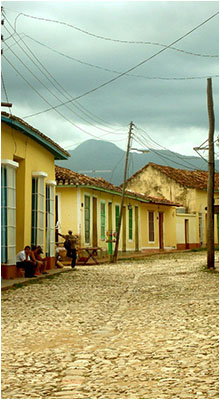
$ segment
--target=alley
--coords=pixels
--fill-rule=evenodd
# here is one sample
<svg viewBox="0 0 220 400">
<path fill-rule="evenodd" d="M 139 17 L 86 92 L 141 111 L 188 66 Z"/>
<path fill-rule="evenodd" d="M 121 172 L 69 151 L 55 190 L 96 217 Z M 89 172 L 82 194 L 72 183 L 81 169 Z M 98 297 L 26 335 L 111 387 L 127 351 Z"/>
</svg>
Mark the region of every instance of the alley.
<svg viewBox="0 0 220 400">
<path fill-rule="evenodd" d="M 101 398 L 105 399 L 128 398 L 151 399 L 163 398 L 167 399 L 178 398 L 209 399 L 218 398 L 218 273 L 205 272 L 206 252 L 184 253 L 152 256 L 142 260 L 120 262 L 116 265 L 78 266 L 76 270 L 71 271 L 21 287 L 2 292 L 2 399 L 30 399 L 34 398 L 51 399 L 88 399 Z"/>
</svg>

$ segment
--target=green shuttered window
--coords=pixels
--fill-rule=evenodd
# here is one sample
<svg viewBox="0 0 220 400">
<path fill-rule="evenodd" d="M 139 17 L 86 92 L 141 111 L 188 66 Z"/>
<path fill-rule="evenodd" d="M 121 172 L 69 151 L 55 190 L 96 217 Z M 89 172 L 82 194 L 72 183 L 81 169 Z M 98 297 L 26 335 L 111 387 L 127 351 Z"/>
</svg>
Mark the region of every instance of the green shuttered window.
<svg viewBox="0 0 220 400">
<path fill-rule="evenodd" d="M 101 240 L 105 240 L 105 203 L 101 202 Z"/>
<path fill-rule="evenodd" d="M 84 203 L 85 207 L 84 209 L 85 213 L 85 243 L 89 244 L 90 242 L 90 196 L 85 195 L 85 199 Z"/>
</svg>

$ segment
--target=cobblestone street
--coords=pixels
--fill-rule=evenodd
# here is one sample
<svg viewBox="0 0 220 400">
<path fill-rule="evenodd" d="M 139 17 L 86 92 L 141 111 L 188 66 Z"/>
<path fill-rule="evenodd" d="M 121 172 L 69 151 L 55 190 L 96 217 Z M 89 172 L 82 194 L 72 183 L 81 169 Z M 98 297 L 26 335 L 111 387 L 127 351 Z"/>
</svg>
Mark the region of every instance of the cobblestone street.
<svg viewBox="0 0 220 400">
<path fill-rule="evenodd" d="M 155 255 L 142 260 L 120 262 L 116 265 L 78 266 L 76 270 L 60 274 L 51 278 L 42 279 L 31 284 L 2 292 L 2 399 L 30 399 L 34 398 L 51 399 L 92 399 L 96 398 L 111 399 L 121 398 L 161 399 L 213 399 L 219 397 L 218 386 L 219 377 L 218 364 L 218 273 L 203 271 L 206 260 L 206 252 L 188 252 L 163 255 Z"/>
</svg>

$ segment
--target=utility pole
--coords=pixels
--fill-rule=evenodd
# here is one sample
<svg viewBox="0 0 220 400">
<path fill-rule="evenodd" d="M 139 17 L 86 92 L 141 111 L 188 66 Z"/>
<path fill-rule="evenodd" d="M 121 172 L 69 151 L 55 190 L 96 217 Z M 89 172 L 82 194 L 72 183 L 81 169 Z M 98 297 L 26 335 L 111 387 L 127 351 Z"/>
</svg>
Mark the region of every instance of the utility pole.
<svg viewBox="0 0 220 400">
<path fill-rule="evenodd" d="M 124 171 L 124 178 L 122 192 L 121 202 L 119 219 L 117 231 L 116 241 L 114 253 L 113 258 L 113 263 L 116 263 L 117 259 L 119 242 L 120 237 L 120 233 L 122 218 L 123 208 L 125 191 L 126 181 L 127 171 L 128 159 L 130 148 L 131 139 L 133 124 L 133 123 L 131 120 L 129 127 L 128 139 L 126 157 Z"/>
<path fill-rule="evenodd" d="M 212 82 L 211 78 L 207 78 L 207 104 L 208 108 L 209 128 L 209 134 L 208 139 L 209 147 L 208 170 L 208 185 L 207 192 L 208 190 L 207 212 L 207 265 L 208 269 L 215 268 L 214 261 L 214 127 L 215 123 L 213 106 L 212 87 Z"/>
</svg>

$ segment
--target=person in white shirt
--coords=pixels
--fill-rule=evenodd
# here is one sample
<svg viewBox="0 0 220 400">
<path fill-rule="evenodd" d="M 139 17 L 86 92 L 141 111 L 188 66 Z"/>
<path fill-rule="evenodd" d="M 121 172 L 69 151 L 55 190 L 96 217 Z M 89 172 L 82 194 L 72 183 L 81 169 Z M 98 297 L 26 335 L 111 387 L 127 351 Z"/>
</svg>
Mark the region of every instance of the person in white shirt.
<svg viewBox="0 0 220 400">
<path fill-rule="evenodd" d="M 37 268 L 37 263 L 35 263 L 31 260 L 30 256 L 31 250 L 30 246 L 25 246 L 24 250 L 20 251 L 16 256 L 16 264 L 17 268 L 23 268 L 25 271 L 25 277 L 36 277 L 35 272 Z"/>
</svg>

